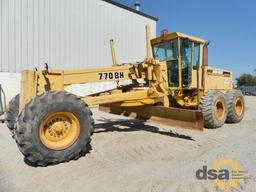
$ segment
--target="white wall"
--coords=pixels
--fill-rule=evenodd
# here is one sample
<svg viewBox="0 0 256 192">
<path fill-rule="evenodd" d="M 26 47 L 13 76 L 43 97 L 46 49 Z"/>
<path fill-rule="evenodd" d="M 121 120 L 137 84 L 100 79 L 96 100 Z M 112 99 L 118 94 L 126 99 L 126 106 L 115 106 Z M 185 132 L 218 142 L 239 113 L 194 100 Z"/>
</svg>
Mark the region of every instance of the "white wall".
<svg viewBox="0 0 256 192">
<path fill-rule="evenodd" d="M 20 73 L 16 73 L 0 72 L 0 83 L 5 93 L 7 98 L 7 102 L 19 93 L 20 91 L 21 74 Z"/>
<path fill-rule="evenodd" d="M 110 66 L 112 62 L 109 45 L 109 39 L 114 38 L 116 45 L 116 50 L 119 63 L 128 62 L 135 62 L 143 59 L 146 51 L 145 46 L 145 25 L 150 24 L 152 27 L 152 37 L 156 36 L 156 21 L 116 6 L 101 0 L 0 0 L 0 71 L 7 72 L 19 72 L 24 69 L 34 69 L 34 67 L 41 68 L 45 62 L 53 69 L 78 69 L 82 68 Z"/>
</svg>

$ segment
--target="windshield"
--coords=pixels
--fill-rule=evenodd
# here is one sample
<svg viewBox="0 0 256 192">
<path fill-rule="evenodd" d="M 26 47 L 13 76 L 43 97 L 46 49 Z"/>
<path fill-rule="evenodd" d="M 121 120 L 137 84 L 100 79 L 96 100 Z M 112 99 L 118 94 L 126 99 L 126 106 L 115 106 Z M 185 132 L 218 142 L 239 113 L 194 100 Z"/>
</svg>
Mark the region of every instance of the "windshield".
<svg viewBox="0 0 256 192">
<path fill-rule="evenodd" d="M 158 44 L 153 45 L 153 50 L 154 58 L 157 60 L 163 61 L 164 60 L 170 60 L 177 59 L 178 57 L 178 41 L 177 39 L 173 39 L 171 40 L 162 42 Z"/>
</svg>

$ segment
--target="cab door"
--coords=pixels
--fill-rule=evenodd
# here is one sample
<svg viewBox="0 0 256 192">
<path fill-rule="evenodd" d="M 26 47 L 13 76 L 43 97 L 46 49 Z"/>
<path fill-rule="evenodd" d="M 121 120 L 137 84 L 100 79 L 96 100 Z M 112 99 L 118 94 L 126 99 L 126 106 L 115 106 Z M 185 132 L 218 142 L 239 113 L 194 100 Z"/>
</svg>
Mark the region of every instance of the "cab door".
<svg viewBox="0 0 256 192">
<path fill-rule="evenodd" d="M 196 86 L 196 80 L 195 78 L 197 74 L 197 70 L 199 70 L 200 62 L 200 44 L 186 39 L 181 39 L 181 57 L 182 77 L 182 86 L 186 88 L 187 87 Z"/>
<path fill-rule="evenodd" d="M 181 39 L 180 41 L 181 46 L 180 53 L 181 51 L 181 56 L 182 80 L 182 87 L 189 87 L 191 85 L 192 79 L 192 50 L 193 42 L 188 39 Z"/>
</svg>

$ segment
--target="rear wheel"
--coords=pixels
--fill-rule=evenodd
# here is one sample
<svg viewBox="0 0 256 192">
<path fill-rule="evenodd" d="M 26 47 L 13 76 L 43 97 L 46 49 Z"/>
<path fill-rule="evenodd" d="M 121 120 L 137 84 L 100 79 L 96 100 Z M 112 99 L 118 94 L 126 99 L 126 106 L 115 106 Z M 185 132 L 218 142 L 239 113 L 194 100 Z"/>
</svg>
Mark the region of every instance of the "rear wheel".
<svg viewBox="0 0 256 192">
<path fill-rule="evenodd" d="M 19 102 L 20 96 L 19 94 L 17 95 L 13 98 L 10 101 L 8 105 L 7 110 L 5 114 L 5 116 L 6 124 L 10 131 L 13 133 L 14 129 L 16 125 L 16 119 L 18 115 L 19 111 Z"/>
<path fill-rule="evenodd" d="M 93 130 L 93 121 L 92 114 L 89 108 L 81 99 L 74 95 L 63 91 L 51 91 L 36 97 L 28 103 L 19 115 L 17 123 L 17 128 L 15 131 L 15 138 L 20 150 L 24 155 L 27 162 L 35 166 L 46 166 L 51 164 L 55 164 L 63 162 L 67 162 L 85 155 L 90 148 L 91 134 Z"/>
<path fill-rule="evenodd" d="M 245 103 L 243 95 L 241 91 L 237 90 L 231 90 L 226 94 L 228 105 L 228 111 L 227 118 L 226 122 L 229 123 L 238 123 L 243 120 L 245 108 Z"/>
<path fill-rule="evenodd" d="M 202 112 L 204 116 L 205 122 L 205 127 L 208 128 L 217 128 L 223 126 L 226 120 L 227 116 L 227 104 L 226 99 L 224 94 L 220 92 L 211 91 L 206 93 L 201 100 L 199 107 Z"/>
</svg>

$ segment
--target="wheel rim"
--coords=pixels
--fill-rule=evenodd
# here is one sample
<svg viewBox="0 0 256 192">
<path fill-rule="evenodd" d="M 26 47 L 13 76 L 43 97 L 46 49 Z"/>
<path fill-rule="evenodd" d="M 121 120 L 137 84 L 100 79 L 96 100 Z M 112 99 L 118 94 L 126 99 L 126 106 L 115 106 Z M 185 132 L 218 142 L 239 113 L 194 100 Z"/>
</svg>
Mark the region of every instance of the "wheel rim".
<svg viewBox="0 0 256 192">
<path fill-rule="evenodd" d="M 223 101 L 221 100 L 217 100 L 215 104 L 215 111 L 214 109 L 216 119 L 220 121 L 221 120 L 222 120 L 225 114 L 225 106 Z"/>
<path fill-rule="evenodd" d="M 56 150 L 63 150 L 69 147 L 74 144 L 74 143 L 77 139 L 80 133 L 80 124 L 78 119 L 72 113 L 68 112 L 56 112 L 51 114 L 44 118 L 40 125 L 40 128 L 39 133 L 40 139 L 43 145 L 49 149 Z"/>
<path fill-rule="evenodd" d="M 235 102 L 235 112 L 238 117 L 240 117 L 242 115 L 244 107 L 243 104 L 242 100 L 239 98 L 237 98 Z"/>
</svg>

